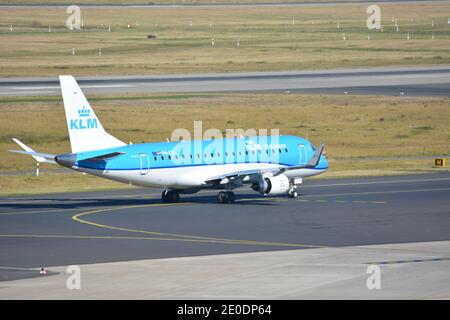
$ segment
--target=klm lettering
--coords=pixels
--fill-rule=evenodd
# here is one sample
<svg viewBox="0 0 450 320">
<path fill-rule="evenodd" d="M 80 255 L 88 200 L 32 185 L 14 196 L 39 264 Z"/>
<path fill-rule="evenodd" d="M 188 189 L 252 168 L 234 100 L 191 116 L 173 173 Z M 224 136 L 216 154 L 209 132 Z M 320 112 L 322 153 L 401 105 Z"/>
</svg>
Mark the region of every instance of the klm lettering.
<svg viewBox="0 0 450 320">
<path fill-rule="evenodd" d="M 82 118 L 80 119 L 70 120 L 70 129 L 94 129 L 98 127 L 97 120 L 96 118 L 90 119 L 92 118 Z"/>
</svg>

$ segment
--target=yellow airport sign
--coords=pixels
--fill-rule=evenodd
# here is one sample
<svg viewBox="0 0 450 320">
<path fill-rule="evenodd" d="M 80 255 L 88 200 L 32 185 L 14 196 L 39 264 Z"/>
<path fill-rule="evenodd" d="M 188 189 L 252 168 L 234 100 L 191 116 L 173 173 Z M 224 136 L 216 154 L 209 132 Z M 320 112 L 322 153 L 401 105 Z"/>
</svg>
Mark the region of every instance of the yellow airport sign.
<svg viewBox="0 0 450 320">
<path fill-rule="evenodd" d="M 434 161 L 436 167 L 444 167 L 446 164 L 446 159 L 444 158 L 435 158 Z"/>
</svg>

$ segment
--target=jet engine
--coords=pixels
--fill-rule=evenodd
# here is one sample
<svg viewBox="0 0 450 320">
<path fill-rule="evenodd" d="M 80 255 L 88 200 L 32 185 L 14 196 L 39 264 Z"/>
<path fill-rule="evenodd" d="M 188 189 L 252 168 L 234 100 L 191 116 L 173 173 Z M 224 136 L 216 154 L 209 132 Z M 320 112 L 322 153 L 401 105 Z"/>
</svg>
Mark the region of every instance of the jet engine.
<svg viewBox="0 0 450 320">
<path fill-rule="evenodd" d="M 280 175 L 276 176 L 263 178 L 258 182 L 252 185 L 253 189 L 263 194 L 278 195 L 284 194 L 288 191 L 290 186 L 288 177 L 284 175 Z"/>
</svg>

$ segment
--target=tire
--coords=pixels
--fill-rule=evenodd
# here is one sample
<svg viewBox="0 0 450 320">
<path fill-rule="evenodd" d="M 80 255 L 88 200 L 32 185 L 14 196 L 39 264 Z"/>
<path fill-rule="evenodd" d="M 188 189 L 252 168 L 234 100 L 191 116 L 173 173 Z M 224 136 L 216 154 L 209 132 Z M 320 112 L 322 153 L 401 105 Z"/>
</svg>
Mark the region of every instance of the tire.
<svg viewBox="0 0 450 320">
<path fill-rule="evenodd" d="M 162 198 L 163 203 L 168 203 L 169 201 L 168 195 L 169 191 L 168 190 L 164 190 L 161 195 L 161 200 Z"/>
<path fill-rule="evenodd" d="M 175 203 L 179 202 L 180 198 L 180 197 L 179 193 L 175 192 L 173 192 L 172 195 L 172 203 Z"/>
<path fill-rule="evenodd" d="M 221 204 L 225 203 L 225 199 L 226 197 L 225 192 L 222 191 L 218 193 L 217 197 L 217 201 L 220 205 Z"/>
<path fill-rule="evenodd" d="M 174 203 L 179 202 L 180 198 L 180 197 L 179 193 L 175 191 L 165 190 L 164 189 L 161 196 L 163 203 Z"/>
<path fill-rule="evenodd" d="M 225 191 L 227 192 L 220 191 L 217 196 L 217 200 L 219 204 L 231 204 L 235 202 L 235 197 L 234 193 L 230 191 Z"/>
<path fill-rule="evenodd" d="M 229 204 L 233 204 L 235 201 L 235 194 L 232 192 L 228 192 L 228 196 L 227 199 L 228 197 L 227 201 L 228 199 L 227 203 Z"/>
<path fill-rule="evenodd" d="M 288 197 L 291 198 L 297 198 L 298 196 L 298 194 L 296 190 L 289 190 L 288 193 Z"/>
</svg>

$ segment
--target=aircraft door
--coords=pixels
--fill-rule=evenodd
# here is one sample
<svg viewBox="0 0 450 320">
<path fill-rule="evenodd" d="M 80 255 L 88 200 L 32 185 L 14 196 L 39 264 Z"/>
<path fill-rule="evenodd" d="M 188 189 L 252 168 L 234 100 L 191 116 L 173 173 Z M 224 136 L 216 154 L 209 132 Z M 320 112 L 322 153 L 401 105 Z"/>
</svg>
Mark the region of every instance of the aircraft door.
<svg viewBox="0 0 450 320">
<path fill-rule="evenodd" d="M 305 165 L 307 161 L 307 150 L 305 145 L 301 144 L 298 145 L 299 149 L 299 164 L 301 165 Z"/>
<path fill-rule="evenodd" d="M 140 155 L 139 153 L 140 163 L 140 173 L 141 175 L 145 175 L 148 174 L 150 165 L 150 161 L 148 155 L 145 153 L 141 153 Z"/>
</svg>

